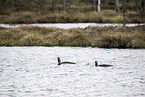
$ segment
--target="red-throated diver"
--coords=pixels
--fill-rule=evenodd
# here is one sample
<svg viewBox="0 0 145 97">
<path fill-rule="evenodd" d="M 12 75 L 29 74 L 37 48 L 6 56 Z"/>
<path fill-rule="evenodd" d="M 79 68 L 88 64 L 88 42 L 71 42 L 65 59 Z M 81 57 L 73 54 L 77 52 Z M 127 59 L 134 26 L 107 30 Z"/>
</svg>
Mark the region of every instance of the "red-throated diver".
<svg viewBox="0 0 145 97">
<path fill-rule="evenodd" d="M 61 62 L 61 61 L 59 57 L 57 57 L 58 61 L 58 65 L 65 64 L 77 64 L 73 62 Z"/>
<path fill-rule="evenodd" d="M 95 61 L 95 66 L 106 67 L 110 67 L 114 65 L 104 64 L 98 65 L 98 63 L 99 62 Z"/>
</svg>

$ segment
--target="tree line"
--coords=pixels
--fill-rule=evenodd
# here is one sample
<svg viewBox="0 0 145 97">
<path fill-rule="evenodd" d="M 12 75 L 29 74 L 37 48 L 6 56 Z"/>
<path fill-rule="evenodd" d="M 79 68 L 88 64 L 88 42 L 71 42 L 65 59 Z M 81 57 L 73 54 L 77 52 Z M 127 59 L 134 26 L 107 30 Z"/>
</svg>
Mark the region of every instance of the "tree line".
<svg viewBox="0 0 145 97">
<path fill-rule="evenodd" d="M 124 0 L 0 0 L 0 11 L 15 10 L 33 10 L 38 11 L 36 10 L 42 11 L 46 11 L 63 10 L 67 9 L 68 10 L 72 8 L 78 10 L 82 8 L 87 7 L 91 9 L 92 11 L 96 11 L 100 12 L 101 10 L 108 9 L 114 9 L 117 11 L 115 12 L 120 12 L 120 10 L 123 10 L 123 6 Z M 138 11 L 144 11 L 144 0 L 125 0 L 126 6 L 128 9 Z"/>
</svg>

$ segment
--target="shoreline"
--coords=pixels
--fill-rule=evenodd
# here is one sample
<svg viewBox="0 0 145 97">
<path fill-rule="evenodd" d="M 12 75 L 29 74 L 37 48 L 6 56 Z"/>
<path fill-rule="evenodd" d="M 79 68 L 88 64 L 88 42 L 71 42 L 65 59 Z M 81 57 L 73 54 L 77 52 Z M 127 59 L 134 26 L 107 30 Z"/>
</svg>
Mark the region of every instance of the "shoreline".
<svg viewBox="0 0 145 97">
<path fill-rule="evenodd" d="M 145 48 L 116 48 L 118 47 L 114 48 L 110 48 L 98 47 L 84 46 L 40 46 L 42 45 L 34 46 L 1 46 L 0 44 L 0 48 L 3 47 L 25 47 L 23 48 L 28 47 L 56 47 L 60 48 L 58 47 L 71 48 L 92 48 L 105 49 L 123 49 L 121 50 L 125 49 L 124 50 L 130 49 L 135 50 L 145 50 Z"/>
</svg>

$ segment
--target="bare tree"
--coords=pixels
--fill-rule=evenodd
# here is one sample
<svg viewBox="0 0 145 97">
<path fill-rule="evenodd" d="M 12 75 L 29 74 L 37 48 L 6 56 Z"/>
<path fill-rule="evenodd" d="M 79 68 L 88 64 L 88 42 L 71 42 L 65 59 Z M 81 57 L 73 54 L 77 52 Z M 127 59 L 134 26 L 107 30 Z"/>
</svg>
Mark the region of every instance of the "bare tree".
<svg viewBox="0 0 145 97">
<path fill-rule="evenodd" d="M 142 0 L 142 11 L 144 11 L 144 0 Z"/>
<path fill-rule="evenodd" d="M 44 6 L 46 2 L 45 0 L 40 0 L 39 5 L 39 6 L 41 10 L 45 10 L 45 6 Z"/>
<path fill-rule="evenodd" d="M 87 5 L 87 0 L 84 0 L 84 3 L 86 7 Z"/>
<path fill-rule="evenodd" d="M 115 0 L 115 6 L 116 12 L 119 12 L 120 11 L 119 4 L 119 0 Z"/>
<path fill-rule="evenodd" d="M 136 9 L 135 9 L 138 13 L 138 4 L 137 0 L 135 0 L 135 3 Z"/>
<path fill-rule="evenodd" d="M 69 0 L 69 6 L 73 5 L 72 4 L 72 0 Z"/>
<path fill-rule="evenodd" d="M 63 0 L 63 6 L 65 7 L 66 4 L 66 0 Z"/>
<path fill-rule="evenodd" d="M 93 6 L 95 13 L 96 11 L 96 0 L 93 0 Z"/>
<path fill-rule="evenodd" d="M 52 0 L 52 8 L 57 8 L 58 6 L 59 1 L 57 0 Z"/>
<path fill-rule="evenodd" d="M 126 14 L 126 3 L 125 5 L 126 1 L 127 0 L 123 0 L 124 6 L 123 16 L 124 16 L 123 26 L 127 25 L 126 24 L 126 16 L 125 18 Z"/>
<path fill-rule="evenodd" d="M 52 7 L 56 6 L 55 5 L 55 0 L 50 1 L 52 2 Z"/>
<path fill-rule="evenodd" d="M 100 8 L 101 2 L 101 0 L 98 0 L 98 12 L 102 11 L 101 10 Z"/>
</svg>

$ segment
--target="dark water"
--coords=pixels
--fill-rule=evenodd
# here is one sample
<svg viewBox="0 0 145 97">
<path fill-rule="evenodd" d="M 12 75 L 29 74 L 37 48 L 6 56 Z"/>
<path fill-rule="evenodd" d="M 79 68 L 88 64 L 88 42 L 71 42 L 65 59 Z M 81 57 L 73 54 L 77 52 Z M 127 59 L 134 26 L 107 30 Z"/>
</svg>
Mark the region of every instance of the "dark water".
<svg viewBox="0 0 145 97">
<path fill-rule="evenodd" d="M 145 97 L 145 49 L 109 49 L 91 48 L 69 47 L 0 47 L 0 97 L 44 97 L 42 96 L 49 97 Z M 104 63 L 112 64 L 114 67 L 103 68 L 105 67 L 95 67 L 93 63 L 97 60 L 99 64 Z M 68 64 L 57 66 L 57 59 L 58 55 L 62 61 L 68 61 L 75 62 L 78 64 Z"/>
</svg>

